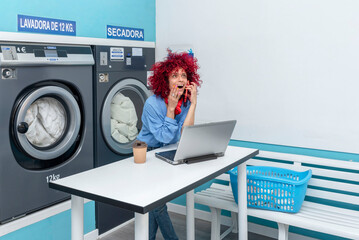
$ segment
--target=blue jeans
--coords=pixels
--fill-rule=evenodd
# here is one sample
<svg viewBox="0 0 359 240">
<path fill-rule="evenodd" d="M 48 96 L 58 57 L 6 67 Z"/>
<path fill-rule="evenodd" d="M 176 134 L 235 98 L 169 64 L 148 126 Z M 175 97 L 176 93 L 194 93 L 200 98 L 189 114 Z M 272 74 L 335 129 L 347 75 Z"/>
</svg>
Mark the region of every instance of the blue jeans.
<svg viewBox="0 0 359 240">
<path fill-rule="evenodd" d="M 169 217 L 166 204 L 165 204 L 149 212 L 149 240 L 155 240 L 158 227 L 159 227 L 162 234 L 165 240 L 178 240 L 178 238 L 174 230 L 170 217 Z"/>
</svg>

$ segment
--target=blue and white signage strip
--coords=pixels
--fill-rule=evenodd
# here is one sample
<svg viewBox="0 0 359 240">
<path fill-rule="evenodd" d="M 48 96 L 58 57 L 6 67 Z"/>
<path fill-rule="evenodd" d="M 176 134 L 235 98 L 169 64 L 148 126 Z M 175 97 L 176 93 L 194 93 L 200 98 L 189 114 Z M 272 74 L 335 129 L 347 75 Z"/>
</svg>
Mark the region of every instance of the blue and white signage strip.
<svg viewBox="0 0 359 240">
<path fill-rule="evenodd" d="M 132 40 L 144 41 L 144 29 L 132 28 L 116 26 L 107 25 L 107 38 L 115 39 Z"/>
<path fill-rule="evenodd" d="M 22 15 L 18 15 L 18 32 L 28 32 L 35 33 L 52 34 L 61 35 L 76 36 L 76 22 L 74 21 L 55 19 L 38 17 Z"/>
</svg>

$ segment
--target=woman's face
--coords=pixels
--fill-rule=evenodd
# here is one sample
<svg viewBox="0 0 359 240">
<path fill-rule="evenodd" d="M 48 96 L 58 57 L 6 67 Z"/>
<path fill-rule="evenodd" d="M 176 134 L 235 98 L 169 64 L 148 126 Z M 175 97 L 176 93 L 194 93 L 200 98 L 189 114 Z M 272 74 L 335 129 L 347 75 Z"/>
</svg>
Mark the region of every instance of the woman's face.
<svg viewBox="0 0 359 240">
<path fill-rule="evenodd" d="M 185 71 L 181 68 L 175 70 L 170 73 L 168 78 L 169 84 L 169 88 L 172 89 L 176 85 L 179 91 L 179 95 L 181 95 L 184 93 L 186 85 L 187 85 L 187 75 Z"/>
</svg>

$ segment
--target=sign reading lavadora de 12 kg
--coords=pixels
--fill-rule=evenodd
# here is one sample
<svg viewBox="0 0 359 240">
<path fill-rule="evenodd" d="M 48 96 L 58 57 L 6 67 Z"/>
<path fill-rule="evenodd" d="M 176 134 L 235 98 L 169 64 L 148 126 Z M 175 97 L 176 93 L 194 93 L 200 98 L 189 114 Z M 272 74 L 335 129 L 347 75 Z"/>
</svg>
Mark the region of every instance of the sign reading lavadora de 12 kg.
<svg viewBox="0 0 359 240">
<path fill-rule="evenodd" d="M 113 26 L 107 25 L 107 38 L 117 39 L 132 40 L 144 41 L 144 29 L 132 28 L 116 26 Z"/>
<path fill-rule="evenodd" d="M 72 36 L 76 36 L 76 22 L 74 21 L 56 19 L 31 16 L 22 15 L 18 15 L 18 31 L 21 32 L 43 33 L 47 34 L 66 35 Z"/>
</svg>

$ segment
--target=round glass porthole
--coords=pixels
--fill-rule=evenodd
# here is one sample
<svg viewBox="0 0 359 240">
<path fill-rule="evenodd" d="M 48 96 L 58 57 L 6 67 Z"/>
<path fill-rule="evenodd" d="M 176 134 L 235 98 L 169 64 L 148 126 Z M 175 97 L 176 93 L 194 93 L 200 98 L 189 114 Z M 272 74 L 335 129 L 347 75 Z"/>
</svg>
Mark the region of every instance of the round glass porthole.
<svg viewBox="0 0 359 240">
<path fill-rule="evenodd" d="M 127 80 L 122 80 L 111 89 L 107 96 L 103 106 L 102 115 L 102 129 L 105 140 L 112 150 L 121 154 L 127 154 L 132 152 L 132 144 L 140 131 L 142 126 L 141 118 L 144 104 L 146 100 L 150 95 L 150 92 L 146 86 L 136 79 L 125 79 Z"/>
<path fill-rule="evenodd" d="M 81 114 L 79 106 L 73 95 L 65 89 L 57 86 L 45 86 L 32 91 L 25 96 L 16 109 L 13 127 L 13 131 L 17 141 L 23 151 L 35 159 L 46 160 L 50 160 L 60 156 L 70 149 L 76 140 L 79 133 L 81 122 Z"/>
</svg>

